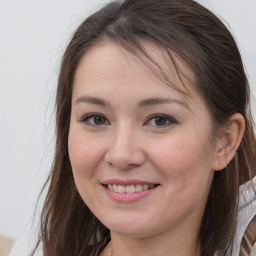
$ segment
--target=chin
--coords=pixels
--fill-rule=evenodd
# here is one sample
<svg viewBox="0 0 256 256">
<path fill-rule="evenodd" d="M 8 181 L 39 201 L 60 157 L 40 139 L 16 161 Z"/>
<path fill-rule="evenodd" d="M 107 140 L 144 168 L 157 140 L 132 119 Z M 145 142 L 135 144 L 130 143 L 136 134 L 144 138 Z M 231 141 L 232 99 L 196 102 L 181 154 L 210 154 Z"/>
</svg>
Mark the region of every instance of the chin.
<svg viewBox="0 0 256 256">
<path fill-rule="evenodd" d="M 122 218 L 118 219 L 107 220 L 103 222 L 102 223 L 112 232 L 120 234 L 125 236 L 136 237 L 145 237 L 153 234 L 152 233 L 153 229 L 155 228 L 148 224 L 150 224 L 155 223 L 151 221 L 147 222 L 144 218 L 143 222 L 138 221 L 138 218 L 131 218 L 131 215 L 129 219 L 128 217 L 121 219 Z"/>
</svg>

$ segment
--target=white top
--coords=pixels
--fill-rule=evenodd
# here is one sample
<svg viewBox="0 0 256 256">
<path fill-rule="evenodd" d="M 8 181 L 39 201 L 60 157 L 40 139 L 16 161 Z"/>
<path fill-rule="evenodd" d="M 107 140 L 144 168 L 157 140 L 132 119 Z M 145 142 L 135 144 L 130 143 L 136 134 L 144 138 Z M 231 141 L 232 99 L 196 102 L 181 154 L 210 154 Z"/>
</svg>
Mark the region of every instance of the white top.
<svg viewBox="0 0 256 256">
<path fill-rule="evenodd" d="M 238 218 L 238 222 L 237 233 L 235 238 L 234 247 L 234 251 L 232 256 L 239 256 L 240 247 L 242 239 L 242 238 L 247 227 L 250 222 L 256 214 L 256 176 L 255 176 L 252 181 L 248 181 L 248 182 L 240 186 L 239 207 Z M 253 248 L 249 256 L 256 256 L 256 244 L 254 244 Z"/>
</svg>

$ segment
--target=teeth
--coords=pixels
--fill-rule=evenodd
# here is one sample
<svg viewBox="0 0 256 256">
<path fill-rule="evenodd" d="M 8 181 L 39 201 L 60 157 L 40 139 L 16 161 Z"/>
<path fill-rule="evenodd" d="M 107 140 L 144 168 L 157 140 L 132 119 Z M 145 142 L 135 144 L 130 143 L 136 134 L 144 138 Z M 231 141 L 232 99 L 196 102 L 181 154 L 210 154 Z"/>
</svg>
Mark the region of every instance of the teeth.
<svg viewBox="0 0 256 256">
<path fill-rule="evenodd" d="M 117 185 L 113 185 L 113 190 L 114 192 L 118 192 L 118 186 Z M 110 187 L 109 189 L 111 189 Z"/>
<path fill-rule="evenodd" d="M 108 184 L 107 186 L 109 190 L 110 190 L 117 193 L 132 193 L 144 191 L 148 190 L 154 187 L 154 185 L 140 185 L 140 184 L 124 186 L 125 185 Z"/>
<path fill-rule="evenodd" d="M 126 186 L 126 190 L 125 188 L 126 192 L 127 193 L 135 193 L 136 191 L 135 186 L 134 185 L 133 185 Z"/>
<path fill-rule="evenodd" d="M 135 185 L 135 188 L 136 192 L 140 192 L 143 191 L 142 185 Z"/>
<path fill-rule="evenodd" d="M 142 189 L 143 187 L 143 191 L 148 190 L 148 185 L 143 185 Z"/>
<path fill-rule="evenodd" d="M 119 185 L 118 186 L 118 193 L 125 193 L 125 186 Z"/>
</svg>

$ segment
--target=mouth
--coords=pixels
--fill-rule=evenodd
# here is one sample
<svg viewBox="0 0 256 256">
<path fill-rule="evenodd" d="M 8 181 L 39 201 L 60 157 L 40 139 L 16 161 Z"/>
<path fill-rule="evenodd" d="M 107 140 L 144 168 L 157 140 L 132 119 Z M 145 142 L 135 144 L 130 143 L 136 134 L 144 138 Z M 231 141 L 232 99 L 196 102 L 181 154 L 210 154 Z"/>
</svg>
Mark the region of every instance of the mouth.
<svg viewBox="0 0 256 256">
<path fill-rule="evenodd" d="M 124 186 L 126 185 L 110 184 L 101 184 L 104 186 L 110 190 L 110 191 L 121 194 L 127 194 L 138 193 L 143 191 L 147 191 L 152 189 L 160 185 L 158 184 L 154 184 L 150 185 L 146 184 L 138 184 L 130 185 Z"/>
</svg>

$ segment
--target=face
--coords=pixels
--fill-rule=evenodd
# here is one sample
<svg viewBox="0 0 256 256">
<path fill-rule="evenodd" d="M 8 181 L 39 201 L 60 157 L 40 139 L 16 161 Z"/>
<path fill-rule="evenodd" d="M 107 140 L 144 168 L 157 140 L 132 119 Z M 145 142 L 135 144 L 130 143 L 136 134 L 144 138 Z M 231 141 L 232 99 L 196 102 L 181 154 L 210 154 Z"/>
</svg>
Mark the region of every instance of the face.
<svg viewBox="0 0 256 256">
<path fill-rule="evenodd" d="M 185 227 L 198 228 L 205 206 L 213 175 L 212 165 L 214 160 L 215 150 L 214 144 L 211 138 L 211 118 L 203 100 L 196 91 L 190 90 L 191 98 L 186 102 L 180 93 L 163 82 L 138 58 L 132 54 L 110 42 L 106 42 L 89 49 L 83 56 L 77 68 L 73 86 L 72 107 L 69 137 L 69 153 L 74 177 L 79 193 L 86 204 L 100 221 L 113 232 L 129 236 L 140 237 L 151 236 Z M 167 64 L 160 50 L 145 43 L 145 46 L 161 65 L 178 88 L 184 88 L 174 72 Z M 182 62 L 180 66 L 185 73 L 189 74 L 188 68 Z"/>
</svg>

